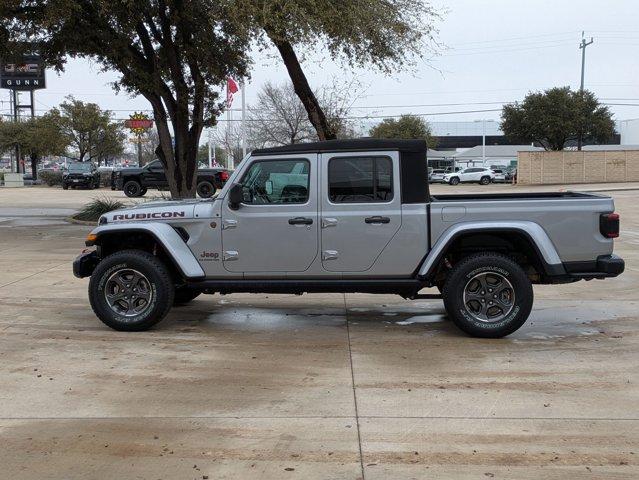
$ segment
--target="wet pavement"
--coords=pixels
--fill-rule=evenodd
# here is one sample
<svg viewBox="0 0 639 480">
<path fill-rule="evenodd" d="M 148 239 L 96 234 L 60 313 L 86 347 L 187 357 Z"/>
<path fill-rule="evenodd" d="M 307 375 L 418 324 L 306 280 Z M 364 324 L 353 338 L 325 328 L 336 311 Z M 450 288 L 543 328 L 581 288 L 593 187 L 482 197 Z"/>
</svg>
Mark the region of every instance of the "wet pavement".
<svg viewBox="0 0 639 480">
<path fill-rule="evenodd" d="M 69 263 L 81 248 L 88 228 L 64 223 L 62 217 L 48 216 L 50 225 L 22 224 L 34 216 L 16 214 L 14 222 L 0 223 L 0 478 L 282 479 L 415 479 L 430 478 L 477 479 L 494 478 L 541 479 L 587 478 L 634 479 L 639 477 L 639 257 L 639 214 L 634 212 L 639 192 L 614 192 L 623 230 L 616 251 L 627 260 L 627 271 L 619 279 L 535 287 L 536 300 L 532 316 L 523 328 L 503 340 L 466 338 L 447 320 L 441 301 L 406 301 L 394 296 L 351 295 L 252 295 L 202 296 L 186 307 L 175 308 L 164 322 L 151 332 L 121 333 L 108 330 L 92 314 L 86 295 L 87 281 L 73 278 Z M 45 208 L 73 208 L 53 202 Z"/>
</svg>

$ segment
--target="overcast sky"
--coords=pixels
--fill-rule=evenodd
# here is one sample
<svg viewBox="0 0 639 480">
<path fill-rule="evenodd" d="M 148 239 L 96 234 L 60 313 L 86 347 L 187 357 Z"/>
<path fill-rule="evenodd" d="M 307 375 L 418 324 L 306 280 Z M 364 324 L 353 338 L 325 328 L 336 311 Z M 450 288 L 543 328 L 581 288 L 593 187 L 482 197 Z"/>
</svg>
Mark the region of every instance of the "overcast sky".
<svg viewBox="0 0 639 480">
<path fill-rule="evenodd" d="M 303 66 L 314 87 L 330 83 L 334 77 L 347 84 L 355 76 L 365 88 L 355 103 L 365 108 L 353 111 L 354 115 L 383 116 L 410 112 L 434 114 L 426 117 L 432 122 L 486 119 L 499 119 L 500 102 L 518 101 L 529 91 L 567 85 L 578 89 L 580 77 L 581 53 L 578 47 L 583 29 L 587 38 L 594 37 L 594 44 L 587 48 L 586 87 L 596 93 L 603 102 L 636 104 L 632 106 L 610 105 L 616 120 L 639 118 L 639 6 L 636 0 L 570 0 L 524 0 L 452 0 L 433 4 L 447 11 L 438 23 L 439 39 L 448 48 L 428 62 L 420 62 L 413 71 L 399 71 L 390 77 L 365 70 L 351 71 L 318 56 L 310 56 Z M 99 68 L 86 61 L 73 61 L 62 75 L 48 72 L 48 89 L 36 92 L 37 108 L 43 110 L 57 105 L 69 94 L 112 110 L 118 118 L 125 118 L 135 110 L 148 110 L 150 105 L 142 98 L 130 98 L 124 94 L 115 95 L 108 84 L 116 75 L 99 73 Z M 288 78 L 281 62 L 262 56 L 256 58 L 251 80 L 247 87 L 247 103 L 252 102 L 259 87 L 266 81 L 285 82 Z M 7 111 L 8 91 L 1 91 L 3 114 Z M 484 112 L 441 114 L 469 110 L 497 110 Z M 239 107 L 239 97 L 233 107 Z"/>
</svg>

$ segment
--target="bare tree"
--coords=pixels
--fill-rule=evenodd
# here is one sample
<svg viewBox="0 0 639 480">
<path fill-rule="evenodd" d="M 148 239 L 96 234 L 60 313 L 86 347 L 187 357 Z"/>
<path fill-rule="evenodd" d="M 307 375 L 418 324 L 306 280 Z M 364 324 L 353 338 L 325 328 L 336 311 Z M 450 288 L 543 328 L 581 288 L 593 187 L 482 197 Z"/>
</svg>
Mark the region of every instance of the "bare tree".
<svg viewBox="0 0 639 480">
<path fill-rule="evenodd" d="M 249 109 L 248 121 L 248 136 L 256 147 L 275 146 L 307 142 L 317 137 L 315 131 L 309 121 L 307 112 L 291 84 L 275 85 L 268 81 L 261 89 L 257 97 L 257 103 Z"/>
<path fill-rule="evenodd" d="M 291 82 L 277 85 L 267 82 L 258 93 L 257 103 L 249 108 L 247 131 L 248 143 L 255 148 L 301 143 L 317 140 L 316 131 L 309 119 L 305 108 L 295 91 Z M 351 138 L 357 135 L 360 129 L 359 120 L 353 117 L 351 113 L 354 102 L 360 98 L 361 85 L 355 78 L 349 84 L 341 84 L 335 80 L 331 85 L 320 88 L 318 92 L 318 100 L 326 115 L 326 119 L 332 131 L 336 133 L 337 138 Z"/>
</svg>

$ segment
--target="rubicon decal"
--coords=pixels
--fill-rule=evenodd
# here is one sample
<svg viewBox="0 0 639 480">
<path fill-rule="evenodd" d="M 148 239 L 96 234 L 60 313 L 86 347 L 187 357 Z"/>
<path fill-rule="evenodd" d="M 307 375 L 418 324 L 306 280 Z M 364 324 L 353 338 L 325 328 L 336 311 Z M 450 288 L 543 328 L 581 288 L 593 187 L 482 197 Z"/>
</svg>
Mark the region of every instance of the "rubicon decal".
<svg viewBox="0 0 639 480">
<path fill-rule="evenodd" d="M 113 215 L 113 221 L 124 220 L 136 220 L 155 219 L 178 218 L 184 218 L 187 212 L 181 211 L 176 211 L 174 212 L 163 212 L 141 213 L 121 214 Z"/>
</svg>

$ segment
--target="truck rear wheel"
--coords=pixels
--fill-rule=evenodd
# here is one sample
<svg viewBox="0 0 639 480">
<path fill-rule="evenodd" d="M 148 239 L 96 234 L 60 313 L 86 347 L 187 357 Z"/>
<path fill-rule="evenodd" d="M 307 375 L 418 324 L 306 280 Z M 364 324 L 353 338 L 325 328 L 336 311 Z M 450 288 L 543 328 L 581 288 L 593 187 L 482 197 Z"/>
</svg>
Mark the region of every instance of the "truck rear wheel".
<svg viewBox="0 0 639 480">
<path fill-rule="evenodd" d="M 124 192 L 127 197 L 138 197 L 143 196 L 147 189 L 143 189 L 139 182 L 134 180 L 130 180 L 124 184 L 123 189 Z"/>
<path fill-rule="evenodd" d="M 100 320 L 108 326 L 119 331 L 142 331 L 147 330 L 159 322 L 166 316 L 173 304 L 175 291 L 171 276 L 165 265 L 157 257 L 140 250 L 125 250 L 106 257 L 98 264 L 91 276 L 89 284 L 89 299 L 93 310 Z"/>
<path fill-rule="evenodd" d="M 202 198 L 210 198 L 215 194 L 216 190 L 215 186 L 210 181 L 204 180 L 197 184 L 196 190 L 198 195 Z"/>
<path fill-rule="evenodd" d="M 504 254 L 486 252 L 466 257 L 454 266 L 447 279 L 443 291 L 444 305 L 451 320 L 463 331 L 472 336 L 487 338 L 498 338 L 511 334 L 523 325 L 531 312 L 533 301 L 533 290 L 531 282 L 520 266 Z"/>
</svg>

